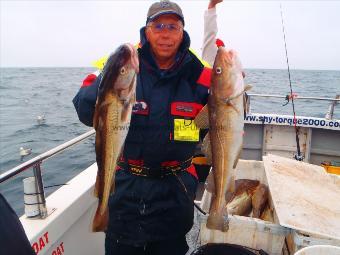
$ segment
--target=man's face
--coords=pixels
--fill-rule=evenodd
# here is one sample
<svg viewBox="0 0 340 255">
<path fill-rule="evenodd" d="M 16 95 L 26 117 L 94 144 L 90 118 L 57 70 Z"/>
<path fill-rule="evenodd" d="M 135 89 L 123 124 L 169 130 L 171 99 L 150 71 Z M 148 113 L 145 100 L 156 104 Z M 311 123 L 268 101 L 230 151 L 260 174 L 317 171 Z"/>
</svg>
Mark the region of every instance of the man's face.
<svg viewBox="0 0 340 255">
<path fill-rule="evenodd" d="M 169 60 L 174 58 L 181 43 L 183 38 L 183 24 L 176 15 L 172 14 L 165 14 L 152 21 L 147 24 L 146 31 L 146 37 L 157 60 L 164 61 Z"/>
</svg>

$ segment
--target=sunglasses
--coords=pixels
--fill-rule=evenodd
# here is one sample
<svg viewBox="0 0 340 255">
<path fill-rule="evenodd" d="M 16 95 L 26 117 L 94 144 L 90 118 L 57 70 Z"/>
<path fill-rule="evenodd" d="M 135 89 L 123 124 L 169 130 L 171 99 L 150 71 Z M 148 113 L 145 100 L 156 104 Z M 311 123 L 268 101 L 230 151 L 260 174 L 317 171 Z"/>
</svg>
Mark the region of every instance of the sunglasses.
<svg viewBox="0 0 340 255">
<path fill-rule="evenodd" d="M 166 29 L 170 32 L 173 33 L 179 33 L 183 28 L 182 26 L 175 24 L 169 24 L 157 23 L 153 23 L 147 26 L 150 27 L 152 31 L 152 32 L 156 33 L 160 33 Z"/>
</svg>

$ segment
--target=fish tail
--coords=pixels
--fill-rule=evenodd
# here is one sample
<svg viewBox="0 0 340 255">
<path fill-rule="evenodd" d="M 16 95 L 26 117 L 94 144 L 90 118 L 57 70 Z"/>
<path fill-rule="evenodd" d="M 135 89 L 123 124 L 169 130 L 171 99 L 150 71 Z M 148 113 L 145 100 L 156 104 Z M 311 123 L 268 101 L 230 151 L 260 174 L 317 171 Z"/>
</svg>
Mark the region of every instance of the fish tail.
<svg viewBox="0 0 340 255">
<path fill-rule="evenodd" d="M 210 213 L 207 220 L 207 225 L 206 223 L 207 228 L 217 230 L 224 231 L 225 227 L 225 216 L 222 210 L 221 210 L 217 212 Z"/>
<path fill-rule="evenodd" d="M 255 218 L 260 218 L 261 213 L 259 209 L 255 209 L 254 207 L 253 212 L 253 213 L 252 217 Z"/>
<path fill-rule="evenodd" d="M 108 205 L 109 198 L 114 189 L 114 180 L 112 180 L 113 173 L 110 171 L 107 179 L 105 184 L 103 186 L 103 191 L 101 195 L 101 201 L 99 205 L 99 212 L 100 214 L 104 214 L 107 209 Z"/>
<path fill-rule="evenodd" d="M 107 228 L 109 217 L 109 212 L 107 207 L 103 214 L 100 213 L 100 206 L 99 204 L 95 214 L 94 219 L 93 217 L 92 230 L 94 232 L 104 232 Z"/>
</svg>

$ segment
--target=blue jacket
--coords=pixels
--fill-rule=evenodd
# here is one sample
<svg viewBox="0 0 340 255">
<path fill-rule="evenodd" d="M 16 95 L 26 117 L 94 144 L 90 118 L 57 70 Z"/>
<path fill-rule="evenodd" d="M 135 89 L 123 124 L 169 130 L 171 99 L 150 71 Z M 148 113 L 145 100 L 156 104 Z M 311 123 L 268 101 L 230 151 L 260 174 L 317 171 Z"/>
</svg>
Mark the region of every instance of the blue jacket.
<svg viewBox="0 0 340 255">
<path fill-rule="evenodd" d="M 178 161 L 182 162 L 193 156 L 198 141 L 188 141 L 176 138 L 175 122 L 184 118 L 189 125 L 199 111 L 207 102 L 210 81 L 211 69 L 204 67 L 200 60 L 189 50 L 190 42 L 189 36 L 185 31 L 182 44 L 176 57 L 176 62 L 170 70 L 160 70 L 156 64 L 150 51 L 150 45 L 145 39 L 144 28 L 141 28 L 141 46 L 138 50 L 140 69 L 137 79 L 136 103 L 133 108 L 130 127 L 125 143 L 123 154 L 124 158 L 130 161 L 139 162 L 154 169 L 159 169 L 161 164 L 165 162 Z M 143 245 L 147 242 L 185 235 L 191 228 L 193 219 L 193 201 L 197 184 L 195 173 L 191 167 L 189 172 L 183 172 L 180 177 L 185 185 L 191 200 L 190 202 L 183 188 L 173 176 L 169 176 L 160 180 L 131 175 L 128 171 L 118 171 L 116 175 L 116 190 L 110 201 L 110 223 L 108 233 L 123 242 Z M 100 76 L 91 84 L 85 83 L 73 100 L 80 121 L 87 125 L 92 126 L 92 122 Z"/>
</svg>

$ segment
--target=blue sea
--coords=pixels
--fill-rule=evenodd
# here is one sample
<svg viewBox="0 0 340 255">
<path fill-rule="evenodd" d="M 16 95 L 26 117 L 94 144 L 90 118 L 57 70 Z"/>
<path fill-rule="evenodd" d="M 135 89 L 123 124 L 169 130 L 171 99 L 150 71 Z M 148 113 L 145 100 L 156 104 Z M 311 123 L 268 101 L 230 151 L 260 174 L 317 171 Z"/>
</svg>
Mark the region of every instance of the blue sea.
<svg viewBox="0 0 340 255">
<path fill-rule="evenodd" d="M 85 76 L 95 70 L 91 68 L 0 68 L 0 174 L 22 163 L 19 153 L 19 147 L 31 148 L 33 152 L 22 160 L 26 161 L 50 149 L 82 134 L 91 129 L 79 122 L 71 100 L 78 90 Z M 42 163 L 44 186 L 60 185 L 65 183 L 95 161 L 94 136 L 85 141 Z M 336 94 L 340 94 L 340 71 L 323 71 L 291 70 L 293 91 L 301 96 L 329 97 L 334 98 Z M 287 95 L 290 91 L 287 70 L 250 69 L 246 71 L 246 82 L 254 87 L 249 93 Z M 28 170 L 5 182 L 0 184 L 0 191 L 10 203 L 18 215 L 23 215 L 23 186 L 22 181 L 25 177 L 34 175 L 32 170 Z M 252 98 L 251 103 L 251 112 L 268 113 L 292 114 L 292 105 L 281 106 L 285 103 L 284 99 L 274 99 Z M 302 116 L 324 117 L 328 109 L 329 102 L 308 100 L 296 100 L 295 105 L 296 114 Z M 340 107 L 338 106 L 335 111 L 334 118 L 340 119 Z M 44 115 L 46 120 L 44 124 L 39 124 L 37 118 Z M 47 195 L 59 188 L 54 187 L 45 189 Z"/>
</svg>

